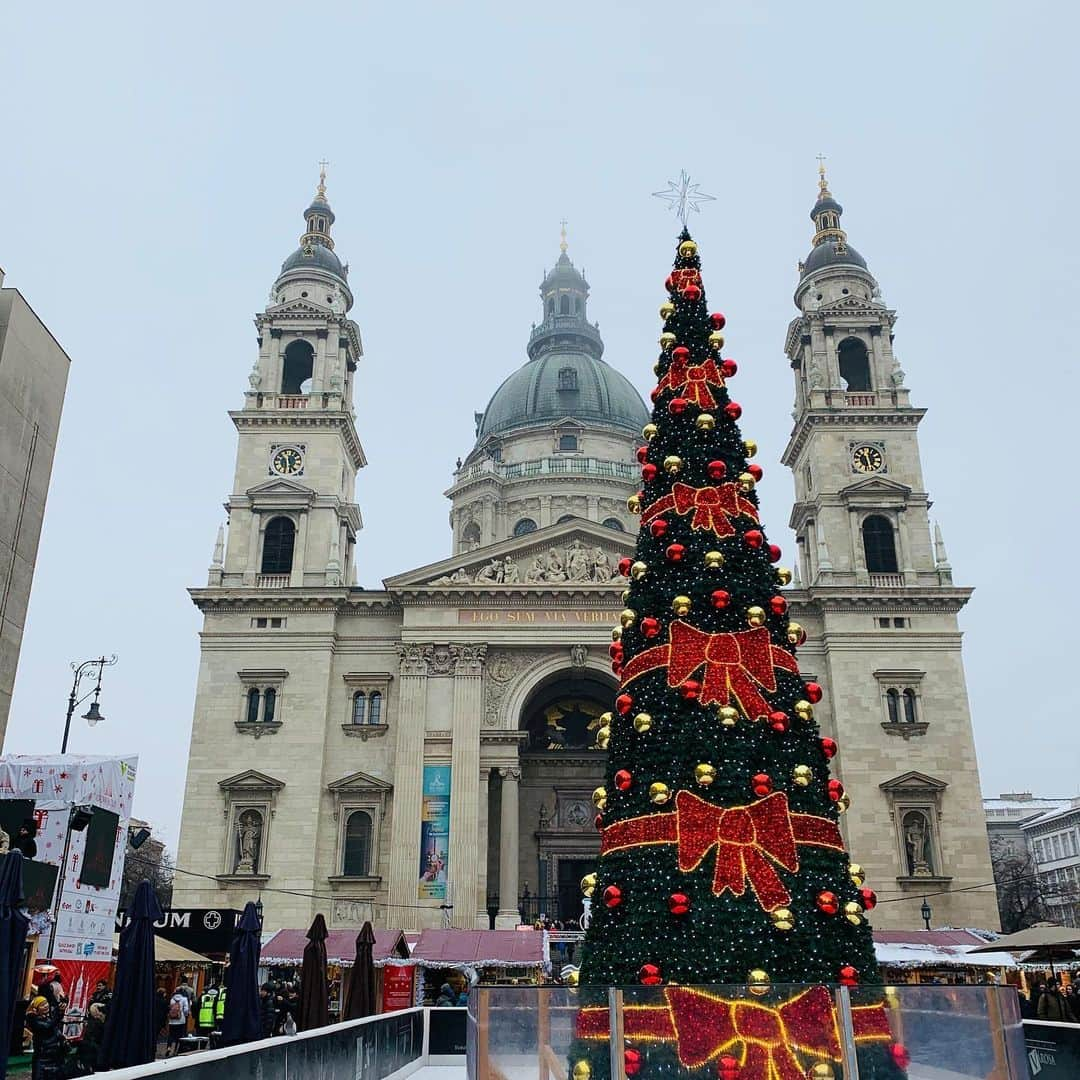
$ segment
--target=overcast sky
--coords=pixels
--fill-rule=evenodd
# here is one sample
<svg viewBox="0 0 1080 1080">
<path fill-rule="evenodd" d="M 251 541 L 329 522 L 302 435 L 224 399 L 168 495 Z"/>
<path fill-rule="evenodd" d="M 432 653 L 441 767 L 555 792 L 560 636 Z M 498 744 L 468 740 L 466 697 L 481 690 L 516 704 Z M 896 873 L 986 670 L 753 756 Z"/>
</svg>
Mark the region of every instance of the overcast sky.
<svg viewBox="0 0 1080 1080">
<path fill-rule="evenodd" d="M 744 431 L 759 440 L 766 479 L 760 490 L 770 534 L 790 552 L 791 477 L 777 462 L 791 426 L 792 380 L 782 349 L 798 262 L 809 249 L 818 152 L 825 153 L 846 230 L 900 316 L 895 343 L 915 404 L 930 409 L 920 431 L 925 476 L 958 583 L 977 587 L 961 622 L 984 791 L 1078 792 L 1076 526 L 1078 209 L 1076 10 L 1075 4 L 609 3 L 531 5 L 483 3 L 6 4 L 0 47 L 0 264 L 73 358 L 6 752 L 58 752 L 72 661 L 115 650 L 120 664 L 106 672 L 99 728 L 75 720 L 73 751 L 141 755 L 136 811 L 176 838 L 197 669 L 199 616 L 184 590 L 204 582 L 234 465 L 236 435 L 226 410 L 240 407 L 256 348 L 252 318 L 297 239 L 324 155 L 339 254 L 348 261 L 366 355 L 356 378 L 358 426 L 370 464 L 360 475 L 359 579 L 365 585 L 449 554 L 446 489 L 455 459 L 471 447 L 474 418 L 504 376 L 522 363 L 542 272 L 557 256 L 559 218 L 569 219 L 570 255 L 587 273 L 608 359 L 647 392 L 676 225 L 652 193 L 684 167 L 719 199 L 694 219 L 711 304 L 728 312 L 728 353 L 738 359 Z"/>
</svg>

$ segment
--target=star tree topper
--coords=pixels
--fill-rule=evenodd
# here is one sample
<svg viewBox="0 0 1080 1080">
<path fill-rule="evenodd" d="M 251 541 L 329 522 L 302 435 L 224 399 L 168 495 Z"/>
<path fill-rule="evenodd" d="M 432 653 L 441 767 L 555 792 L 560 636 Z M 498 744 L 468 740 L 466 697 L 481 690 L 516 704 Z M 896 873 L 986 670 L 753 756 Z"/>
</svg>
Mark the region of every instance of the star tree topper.
<svg viewBox="0 0 1080 1080">
<path fill-rule="evenodd" d="M 681 170 L 679 182 L 669 181 L 665 190 L 653 193 L 654 197 L 660 198 L 668 202 L 671 208 L 685 228 L 689 212 L 700 211 L 700 203 L 707 201 L 715 201 L 715 197 L 701 192 L 699 183 L 691 183 L 690 178 L 685 170 Z"/>
</svg>

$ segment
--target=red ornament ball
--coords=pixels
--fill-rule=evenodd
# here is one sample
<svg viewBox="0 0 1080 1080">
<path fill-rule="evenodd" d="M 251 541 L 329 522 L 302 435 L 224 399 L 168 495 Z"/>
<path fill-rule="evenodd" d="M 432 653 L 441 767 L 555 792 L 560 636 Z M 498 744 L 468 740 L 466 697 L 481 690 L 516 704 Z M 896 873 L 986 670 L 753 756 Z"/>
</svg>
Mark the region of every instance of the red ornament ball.
<svg viewBox="0 0 1080 1080">
<path fill-rule="evenodd" d="M 659 634 L 661 629 L 659 621 L 653 617 L 649 616 L 642 619 L 640 625 L 640 629 L 643 635 L 647 638 L 654 638 Z"/>
<path fill-rule="evenodd" d="M 714 330 L 722 330 L 726 324 L 726 319 L 723 313 L 715 312 L 709 315 L 711 325 Z"/>
<path fill-rule="evenodd" d="M 730 603 L 731 597 L 728 591 L 721 589 L 713 591 L 710 598 L 712 605 L 716 608 L 721 610 L 727 607 Z"/>
<path fill-rule="evenodd" d="M 662 981 L 661 970 L 658 965 L 647 963 L 642 965 L 639 971 L 639 981 L 644 985 L 659 985 Z"/>
<path fill-rule="evenodd" d="M 662 392 L 663 392 L 659 386 L 653 388 L 650 392 L 650 399 L 653 404 L 655 404 Z"/>
<path fill-rule="evenodd" d="M 616 710 L 622 715 L 626 715 L 634 706 L 633 698 L 629 694 L 623 693 L 618 696 L 615 701 Z"/>
<path fill-rule="evenodd" d="M 713 460 L 708 463 L 706 468 L 707 474 L 711 480 L 718 481 L 723 480 L 726 475 L 727 469 L 725 462 L 721 460 Z"/>
<path fill-rule="evenodd" d="M 752 781 L 752 790 L 755 795 L 759 797 L 764 797 L 770 794 L 773 790 L 773 783 L 771 778 L 768 774 L 762 773 L 758 773 L 753 776 Z"/>
<path fill-rule="evenodd" d="M 776 732 L 781 734 L 785 733 L 789 729 L 790 723 L 788 715 L 781 711 L 774 711 L 769 714 L 770 726 Z"/>
<path fill-rule="evenodd" d="M 622 673 L 623 664 L 617 660 L 612 662 L 611 667 L 611 671 L 615 676 L 620 677 Z"/>
<path fill-rule="evenodd" d="M 642 1066 L 642 1056 L 640 1052 L 633 1048 L 629 1048 L 624 1051 L 624 1070 L 627 1076 L 634 1076 L 639 1072 Z"/>
<path fill-rule="evenodd" d="M 679 562 L 683 560 L 686 550 L 683 544 L 677 543 L 673 543 L 666 548 L 665 555 L 668 560 L 674 562 Z"/>
<path fill-rule="evenodd" d="M 900 1043 L 895 1043 L 890 1046 L 890 1054 L 896 1065 L 901 1069 L 907 1069 L 911 1061 L 911 1057 L 910 1053 L 904 1045 Z"/>
<path fill-rule="evenodd" d="M 623 576 L 629 576 L 630 570 L 633 560 L 629 557 L 624 557 L 619 560 L 618 567 L 619 573 Z"/>
<path fill-rule="evenodd" d="M 836 741 L 828 737 L 821 737 L 820 742 L 821 748 L 826 758 L 830 759 L 834 757 L 838 750 L 838 745 Z"/>
<path fill-rule="evenodd" d="M 787 602 L 785 598 L 779 595 L 775 595 L 769 599 L 770 610 L 776 615 L 781 616 L 786 613 L 787 607 Z"/>
<path fill-rule="evenodd" d="M 726 357 L 720 364 L 720 369 L 721 373 L 724 378 L 731 378 L 738 372 L 738 366 L 735 360 Z"/>
<path fill-rule="evenodd" d="M 619 642 L 614 642 L 609 647 L 609 656 L 614 660 L 621 660 L 623 655 L 623 645 Z"/>
<path fill-rule="evenodd" d="M 628 770 L 620 769 L 614 774 L 614 781 L 616 788 L 621 791 L 626 791 L 632 786 L 632 775 Z"/>
<path fill-rule="evenodd" d="M 839 901 L 835 893 L 828 890 L 824 890 L 819 892 L 816 898 L 816 904 L 819 910 L 824 914 L 832 916 L 837 914 L 839 910 Z"/>
<path fill-rule="evenodd" d="M 763 474 L 763 469 L 758 463 L 752 463 L 747 466 L 747 472 L 754 478 L 755 482 L 761 481 Z"/>
<path fill-rule="evenodd" d="M 769 561 L 774 564 L 780 561 L 782 557 L 782 550 L 778 545 L 770 544 L 768 548 L 769 557 Z"/>
<path fill-rule="evenodd" d="M 764 541 L 764 535 L 760 530 L 754 529 L 750 529 L 744 535 L 744 539 L 748 546 L 754 549 L 760 549 Z"/>
<path fill-rule="evenodd" d="M 622 902 L 623 896 L 620 887 L 616 885 L 611 885 L 606 887 L 603 893 L 603 902 L 607 908 L 613 909 L 619 906 Z"/>
<path fill-rule="evenodd" d="M 679 690 L 685 700 L 697 700 L 701 690 L 701 684 L 698 680 L 688 679 L 680 683 Z"/>
<path fill-rule="evenodd" d="M 718 1080 L 737 1080 L 741 1071 L 741 1066 L 739 1060 L 735 1057 L 731 1055 L 724 1055 L 718 1061 L 717 1070 L 718 1076 Z"/>
<path fill-rule="evenodd" d="M 689 910 L 691 905 L 689 896 L 681 892 L 675 892 L 670 895 L 669 900 L 669 909 L 672 914 L 679 916 L 685 915 Z"/>
<path fill-rule="evenodd" d="M 669 527 L 667 520 L 660 518 L 656 518 L 649 525 L 651 535 L 655 538 L 661 538 L 665 536 Z"/>
<path fill-rule="evenodd" d="M 812 704 L 816 704 L 821 701 L 823 694 L 821 686 L 815 682 L 809 682 L 805 684 L 805 693 Z"/>
<path fill-rule="evenodd" d="M 842 782 L 837 779 L 829 779 L 827 787 L 829 799 L 835 802 L 840 800 L 844 793 L 844 788 Z"/>
<path fill-rule="evenodd" d="M 877 897 L 875 892 L 867 886 L 859 890 L 864 911 L 872 911 L 877 904 Z"/>
<path fill-rule="evenodd" d="M 673 275 L 669 274 L 665 280 L 664 285 L 665 289 L 670 292 L 674 291 L 674 282 Z"/>
<path fill-rule="evenodd" d="M 737 421 L 742 416 L 742 409 L 740 404 L 736 402 L 730 402 L 724 406 L 724 411 L 728 418 L 733 421 Z"/>
<path fill-rule="evenodd" d="M 671 415 L 675 416 L 679 416 L 686 410 L 688 403 L 687 399 L 680 397 L 675 397 L 668 403 L 668 410 Z"/>
<path fill-rule="evenodd" d="M 602 831 L 603 827 L 603 815 L 599 813 L 594 816 L 594 826 L 597 831 Z"/>
<path fill-rule="evenodd" d="M 700 287 L 694 284 L 689 284 L 682 291 L 682 295 L 684 299 L 690 302 L 696 302 L 702 297 L 702 291 Z"/>
<path fill-rule="evenodd" d="M 645 463 L 641 469 L 641 474 L 643 481 L 647 483 L 654 480 L 658 472 L 658 467 L 652 463 Z"/>
<path fill-rule="evenodd" d="M 672 358 L 675 363 L 683 364 L 690 360 L 690 350 L 685 346 L 678 346 L 672 350 Z"/>
<path fill-rule="evenodd" d="M 644 463 L 647 457 L 649 447 L 646 445 L 639 446 L 636 452 L 636 456 L 639 463 Z"/>
<path fill-rule="evenodd" d="M 851 965 L 844 965 L 839 972 L 839 979 L 840 985 L 850 987 L 857 986 L 859 982 L 857 969 Z"/>
</svg>

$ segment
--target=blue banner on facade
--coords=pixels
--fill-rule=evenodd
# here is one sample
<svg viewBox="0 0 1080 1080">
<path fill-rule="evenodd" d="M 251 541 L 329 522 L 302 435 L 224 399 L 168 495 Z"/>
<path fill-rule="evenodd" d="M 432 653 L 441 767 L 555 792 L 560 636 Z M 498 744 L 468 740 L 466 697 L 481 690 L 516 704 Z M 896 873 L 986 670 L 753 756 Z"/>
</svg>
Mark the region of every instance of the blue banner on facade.
<svg viewBox="0 0 1080 1080">
<path fill-rule="evenodd" d="M 446 900 L 447 895 L 451 773 L 451 765 L 425 765 L 423 771 L 422 805 L 421 810 L 421 835 L 418 898 Z"/>
</svg>

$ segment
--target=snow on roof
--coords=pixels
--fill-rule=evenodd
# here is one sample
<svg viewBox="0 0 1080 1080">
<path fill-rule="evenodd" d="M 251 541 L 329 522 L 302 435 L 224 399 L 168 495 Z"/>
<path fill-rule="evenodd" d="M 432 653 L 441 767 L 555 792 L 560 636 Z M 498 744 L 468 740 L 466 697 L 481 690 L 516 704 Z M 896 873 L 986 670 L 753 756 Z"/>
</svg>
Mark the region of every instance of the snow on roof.
<svg viewBox="0 0 1080 1080">
<path fill-rule="evenodd" d="M 900 931 L 892 930 L 874 930 L 873 935 L 876 958 L 880 964 L 891 967 L 931 967 L 972 966 L 993 968 L 1016 967 L 1016 961 L 1008 952 L 972 954 L 967 950 L 986 943 L 987 937 L 981 932 L 965 929 Z"/>
</svg>

